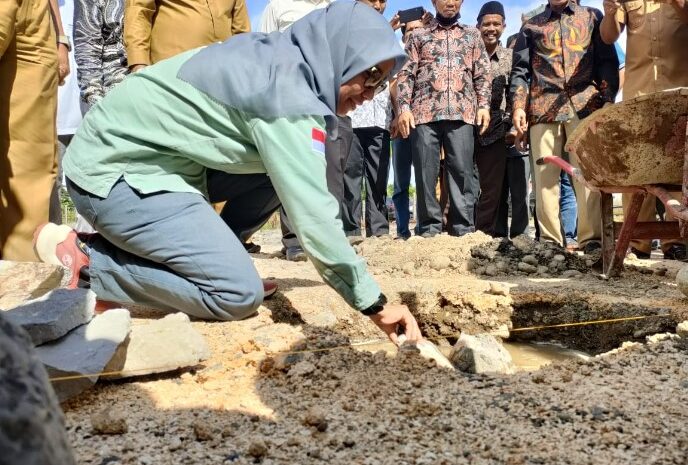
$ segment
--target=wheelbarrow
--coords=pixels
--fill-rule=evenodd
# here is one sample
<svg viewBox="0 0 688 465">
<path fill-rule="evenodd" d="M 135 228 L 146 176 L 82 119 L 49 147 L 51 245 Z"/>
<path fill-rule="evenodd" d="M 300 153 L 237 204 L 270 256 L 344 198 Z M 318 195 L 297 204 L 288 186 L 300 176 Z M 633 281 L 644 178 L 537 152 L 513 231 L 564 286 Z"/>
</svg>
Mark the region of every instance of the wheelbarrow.
<svg viewBox="0 0 688 465">
<path fill-rule="evenodd" d="M 579 158 L 580 170 L 558 157 L 546 156 L 535 161 L 540 165 L 548 163 L 558 166 L 586 187 L 601 194 L 602 250 L 603 277 L 618 276 L 623 267 L 623 262 L 631 239 L 688 239 L 688 88 L 679 88 L 643 96 L 603 108 L 581 122 L 566 144 L 566 150 Z M 640 208 L 647 195 L 654 195 L 663 202 L 667 212 L 679 221 L 655 222 L 637 222 Z M 627 193 L 632 195 L 623 222 L 613 221 L 613 193 Z M 674 200 L 669 192 L 682 192 L 682 201 Z"/>
</svg>

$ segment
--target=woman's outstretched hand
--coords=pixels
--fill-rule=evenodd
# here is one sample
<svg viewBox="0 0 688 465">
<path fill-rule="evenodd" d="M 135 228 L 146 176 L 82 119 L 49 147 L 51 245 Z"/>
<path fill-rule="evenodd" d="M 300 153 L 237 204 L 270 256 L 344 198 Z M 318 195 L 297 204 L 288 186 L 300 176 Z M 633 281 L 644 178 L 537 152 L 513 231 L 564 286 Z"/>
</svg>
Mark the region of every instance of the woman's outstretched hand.
<svg viewBox="0 0 688 465">
<path fill-rule="evenodd" d="M 397 335 L 397 330 L 399 326 L 403 327 L 406 340 L 413 342 L 418 342 L 422 340 L 422 336 L 418 324 L 406 305 L 394 304 L 386 304 L 381 312 L 374 315 L 370 316 L 371 320 L 389 337 L 391 341 L 398 345 L 399 343 Z"/>
</svg>

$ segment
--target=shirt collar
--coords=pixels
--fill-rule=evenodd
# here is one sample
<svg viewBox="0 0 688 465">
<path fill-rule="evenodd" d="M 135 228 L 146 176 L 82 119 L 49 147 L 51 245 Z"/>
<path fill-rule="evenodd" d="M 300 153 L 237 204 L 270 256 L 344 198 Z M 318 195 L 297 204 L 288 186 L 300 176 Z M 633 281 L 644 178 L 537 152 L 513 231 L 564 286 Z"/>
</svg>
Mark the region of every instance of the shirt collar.
<svg viewBox="0 0 688 465">
<path fill-rule="evenodd" d="M 578 7 L 577 3 L 573 0 L 569 0 L 568 4 L 566 5 L 562 11 L 562 13 L 566 13 L 573 14 Z M 553 12 L 552 8 L 550 7 L 549 3 L 548 3 L 543 14 L 544 14 L 547 19 L 551 19 Z"/>
<path fill-rule="evenodd" d="M 490 58 L 494 58 L 498 61 L 502 59 L 503 57 L 503 52 L 504 46 L 503 48 L 500 41 L 494 51 L 491 55 Z"/>
<path fill-rule="evenodd" d="M 433 17 L 427 25 L 426 27 L 430 29 L 431 30 L 435 30 L 439 28 L 443 28 L 437 20 Z M 457 26 L 463 30 L 466 26 L 459 21 L 458 21 L 450 27 L 453 28 Z"/>
</svg>

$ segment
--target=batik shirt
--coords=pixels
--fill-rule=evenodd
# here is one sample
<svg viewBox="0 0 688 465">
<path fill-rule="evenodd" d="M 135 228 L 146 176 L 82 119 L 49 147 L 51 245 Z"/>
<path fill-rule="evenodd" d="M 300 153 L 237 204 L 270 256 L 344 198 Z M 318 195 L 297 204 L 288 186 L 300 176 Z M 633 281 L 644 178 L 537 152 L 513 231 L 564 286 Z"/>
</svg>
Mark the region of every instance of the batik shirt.
<svg viewBox="0 0 688 465">
<path fill-rule="evenodd" d="M 418 28 L 411 32 L 406 45 L 406 53 L 410 57 L 398 75 L 398 101 L 400 112 L 412 111 L 416 125 L 443 120 L 457 120 L 472 124 L 476 124 L 477 109 L 488 109 L 491 95 L 490 60 L 478 30 L 459 23 L 454 24 L 448 28 L 442 26 L 433 18 L 426 27 Z"/>
<path fill-rule="evenodd" d="M 76 0 L 74 15 L 74 55 L 77 66 L 78 82 L 82 99 L 89 107 L 100 101 L 110 89 L 123 80 L 128 71 L 126 54 L 123 42 L 123 26 L 124 0 Z"/>
<path fill-rule="evenodd" d="M 480 145 L 485 146 L 505 138 L 507 132 L 511 126 L 511 110 L 508 97 L 510 75 L 512 67 L 513 50 L 498 45 L 495 51 L 490 57 L 492 81 L 492 89 L 490 109 L 490 124 L 485 134 L 478 138 Z"/>
<path fill-rule="evenodd" d="M 613 45 L 607 45 L 601 39 L 599 30 L 602 14 L 599 10 L 577 5 L 571 0 L 561 13 L 554 12 L 549 6 L 541 13 L 528 20 L 522 28 L 514 50 L 514 62 L 511 78 L 511 90 L 513 97 L 513 109 L 526 109 L 531 124 L 546 123 L 571 120 L 575 114 L 582 119 L 608 102 L 613 103 L 619 86 L 618 69 L 618 59 Z"/>
<path fill-rule="evenodd" d="M 351 119 L 353 128 L 376 127 L 389 131 L 392 118 L 392 108 L 389 89 L 388 88 L 375 95 L 373 99 L 366 101 L 348 114 Z"/>
</svg>

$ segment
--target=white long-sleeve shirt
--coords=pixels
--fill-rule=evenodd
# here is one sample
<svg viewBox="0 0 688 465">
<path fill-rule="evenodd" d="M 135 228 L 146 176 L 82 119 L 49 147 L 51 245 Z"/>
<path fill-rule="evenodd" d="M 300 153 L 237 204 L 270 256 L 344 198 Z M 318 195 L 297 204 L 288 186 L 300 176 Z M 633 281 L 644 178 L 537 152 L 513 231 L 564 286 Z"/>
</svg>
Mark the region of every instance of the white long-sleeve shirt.
<svg viewBox="0 0 688 465">
<path fill-rule="evenodd" d="M 300 19 L 307 14 L 317 9 L 324 8 L 330 4 L 334 0 L 271 0 L 266 7 L 261 18 L 260 32 L 269 33 L 276 31 L 283 32 L 296 21 Z"/>
</svg>

